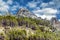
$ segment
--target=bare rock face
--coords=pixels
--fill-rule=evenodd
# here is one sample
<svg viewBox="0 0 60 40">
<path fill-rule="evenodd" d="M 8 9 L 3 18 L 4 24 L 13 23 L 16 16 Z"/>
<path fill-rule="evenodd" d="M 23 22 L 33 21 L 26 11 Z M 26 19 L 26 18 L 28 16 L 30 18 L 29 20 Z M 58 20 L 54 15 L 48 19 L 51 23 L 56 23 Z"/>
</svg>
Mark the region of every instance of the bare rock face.
<svg viewBox="0 0 60 40">
<path fill-rule="evenodd" d="M 27 17 L 36 18 L 37 16 L 29 11 L 28 9 L 22 8 L 18 11 L 17 16 L 19 17 L 24 16 L 22 17 Z"/>
<path fill-rule="evenodd" d="M 58 18 L 52 18 L 51 21 L 52 19 L 51 23 L 53 27 L 57 29 L 57 31 L 60 31 L 60 22 L 56 19 Z"/>
</svg>

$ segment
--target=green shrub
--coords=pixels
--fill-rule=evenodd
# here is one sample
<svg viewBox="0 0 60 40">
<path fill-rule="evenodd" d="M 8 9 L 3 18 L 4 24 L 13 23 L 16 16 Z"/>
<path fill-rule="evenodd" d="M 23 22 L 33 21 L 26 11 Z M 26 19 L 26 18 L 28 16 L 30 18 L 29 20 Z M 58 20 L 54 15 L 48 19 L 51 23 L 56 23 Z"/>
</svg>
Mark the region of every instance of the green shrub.
<svg viewBox="0 0 60 40">
<path fill-rule="evenodd" d="M 7 34 L 8 40 L 27 40 L 26 33 L 26 31 L 24 30 L 16 29 L 12 29 L 10 30 L 9 30 Z"/>
</svg>

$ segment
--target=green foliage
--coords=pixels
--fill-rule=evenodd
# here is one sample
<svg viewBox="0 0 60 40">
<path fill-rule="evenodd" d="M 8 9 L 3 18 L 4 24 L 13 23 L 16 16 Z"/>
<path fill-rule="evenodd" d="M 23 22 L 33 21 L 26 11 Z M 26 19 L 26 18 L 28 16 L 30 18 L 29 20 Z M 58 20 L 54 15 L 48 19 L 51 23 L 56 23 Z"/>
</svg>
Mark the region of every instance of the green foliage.
<svg viewBox="0 0 60 40">
<path fill-rule="evenodd" d="M 47 20 L 48 21 L 44 20 L 39 20 L 25 17 L 22 17 L 18 18 L 14 16 L 0 16 L 0 27 L 2 24 L 2 27 L 6 27 L 10 26 L 12 28 L 8 30 L 3 30 L 8 32 L 4 33 L 6 35 L 2 35 L 2 34 L 0 35 L 6 37 L 3 39 L 8 40 L 60 40 L 60 38 L 59 34 L 56 34 L 48 30 L 52 30 L 55 29 L 51 26 L 49 21 Z M 27 31 L 29 30 L 29 27 L 31 29 L 29 33 L 29 35 Z M 22 28 L 19 29 L 15 28 L 14 29 L 15 26 L 19 28 L 20 27 Z M 26 30 L 24 29 L 25 30 L 20 29 L 23 28 L 24 27 L 26 28 Z M 33 34 L 32 35 L 32 33 L 33 33 Z M 22 26 L 23 26 L 23 27 L 22 27 Z"/>
<path fill-rule="evenodd" d="M 31 33 L 32 31 L 28 33 L 27 34 L 27 30 L 23 29 L 21 29 L 17 28 L 19 29 L 13 28 L 9 30 L 8 31 L 5 35 L 7 36 L 6 39 L 7 40 L 59 40 L 60 38 L 60 36 L 57 36 L 55 33 L 46 31 L 44 32 L 40 30 L 36 30 L 36 31 L 32 33 L 34 34 Z"/>
<path fill-rule="evenodd" d="M 10 27 L 14 26 L 12 27 L 16 26 L 20 26 L 27 25 L 29 28 L 33 26 L 34 27 L 39 26 L 37 25 L 49 26 L 49 21 L 39 20 L 30 18 L 24 17 L 16 18 L 15 16 L 11 16 L 10 15 L 6 16 L 0 16 L 0 25 L 5 26 L 12 26 Z"/>
<path fill-rule="evenodd" d="M 27 35 L 25 30 L 15 29 L 14 28 L 10 30 L 5 34 L 7 34 L 8 40 L 27 40 L 26 34 Z"/>
<path fill-rule="evenodd" d="M 44 39 L 45 40 L 59 40 L 60 37 L 56 35 L 56 34 L 52 32 L 48 32 L 47 30 L 47 32 L 43 32 L 39 30 L 37 30 L 36 33 L 36 35 L 40 36 L 39 37 Z M 58 33 L 58 35 L 59 35 L 59 34 Z"/>
</svg>

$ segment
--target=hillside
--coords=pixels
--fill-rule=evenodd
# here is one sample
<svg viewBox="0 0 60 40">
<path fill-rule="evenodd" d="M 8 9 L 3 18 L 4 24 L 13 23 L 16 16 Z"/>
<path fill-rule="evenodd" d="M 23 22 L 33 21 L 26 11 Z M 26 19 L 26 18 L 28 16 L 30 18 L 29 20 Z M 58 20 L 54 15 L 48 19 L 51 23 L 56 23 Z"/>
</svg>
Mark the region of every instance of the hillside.
<svg viewBox="0 0 60 40">
<path fill-rule="evenodd" d="M 0 16 L 0 27 L 1 25 L 0 30 L 0 39 L 3 40 L 60 40 L 60 36 L 59 33 L 57 34 L 53 31 L 57 30 L 51 26 L 49 21 L 47 20 L 41 20 L 43 19 L 39 20 L 35 19 L 26 17 L 19 17 L 17 18 L 16 16 L 12 16 L 8 15 L 9 16 Z"/>
</svg>

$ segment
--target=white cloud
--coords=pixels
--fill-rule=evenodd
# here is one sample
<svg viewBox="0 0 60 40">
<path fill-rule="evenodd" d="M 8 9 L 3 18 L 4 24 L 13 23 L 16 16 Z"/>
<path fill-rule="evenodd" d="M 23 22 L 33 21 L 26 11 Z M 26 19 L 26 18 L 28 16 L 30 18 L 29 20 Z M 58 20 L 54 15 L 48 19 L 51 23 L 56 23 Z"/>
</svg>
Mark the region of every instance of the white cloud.
<svg viewBox="0 0 60 40">
<path fill-rule="evenodd" d="M 57 10 L 52 8 L 43 8 L 45 9 L 34 10 L 33 13 L 37 13 L 38 14 L 42 13 L 47 15 L 52 14 L 56 14 L 57 12 Z"/>
<path fill-rule="evenodd" d="M 49 2 L 50 5 L 54 5 L 54 2 Z"/>
<path fill-rule="evenodd" d="M 45 8 L 49 7 L 50 8 L 54 8 L 55 6 L 54 2 L 44 3 L 42 2 L 40 6 L 40 7 Z"/>
<path fill-rule="evenodd" d="M 48 21 L 49 20 L 53 17 L 57 17 L 54 15 L 42 15 L 41 18 L 45 19 L 45 17 Z"/>
<path fill-rule="evenodd" d="M 9 8 L 9 5 L 5 4 L 7 3 L 2 0 L 0 2 L 0 11 L 6 11 L 7 12 Z"/>
<path fill-rule="evenodd" d="M 31 8 L 35 8 L 37 5 L 37 3 L 33 2 L 28 2 L 27 6 L 29 6 Z"/>
<path fill-rule="evenodd" d="M 34 14 L 37 15 L 39 17 L 41 17 L 43 19 L 51 20 L 52 17 L 56 17 L 56 15 L 42 15 Z"/>
<path fill-rule="evenodd" d="M 17 10 L 16 9 L 16 7 L 14 5 L 11 9 L 11 11 Z"/>
<path fill-rule="evenodd" d="M 54 3 L 56 8 L 60 8 L 60 0 L 53 0 Z"/>
<path fill-rule="evenodd" d="M 52 8 L 46 8 L 42 9 L 42 12 L 50 14 L 56 14 L 57 12 L 57 10 Z"/>
<path fill-rule="evenodd" d="M 15 6 L 14 4 L 11 8 L 9 5 L 13 3 L 13 0 L 7 0 L 7 2 L 5 2 L 2 0 L 0 0 L 0 11 L 1 13 L 0 14 L 2 15 L 10 11 L 7 10 L 13 11 L 17 9 L 16 8 L 20 7 L 19 6 L 19 4 L 17 2 Z"/>
<path fill-rule="evenodd" d="M 18 9 L 17 8 L 21 7 L 19 5 L 15 5 L 11 7 L 12 12 L 13 11 Z"/>
<path fill-rule="evenodd" d="M 0 1 L 0 5 L 4 5 L 6 3 L 1 0 Z"/>
<path fill-rule="evenodd" d="M 58 21 L 60 22 L 60 18 Z"/>
<path fill-rule="evenodd" d="M 43 3 L 39 6 L 42 7 L 43 7 L 43 8 L 49 5 L 47 4 L 49 3 Z"/>
<path fill-rule="evenodd" d="M 0 7 L 0 11 L 4 11 L 8 12 L 8 8 L 9 9 L 8 5 L 3 5 L 5 6 Z"/>
<path fill-rule="evenodd" d="M 33 13 L 34 13 L 39 17 L 43 18 L 43 19 L 47 18 L 45 19 L 49 20 L 53 17 L 56 17 L 57 10 L 52 8 L 43 8 L 45 9 L 34 10 Z"/>
<path fill-rule="evenodd" d="M 12 0 L 8 0 L 7 3 L 8 4 L 13 4 L 13 1 Z"/>
</svg>

